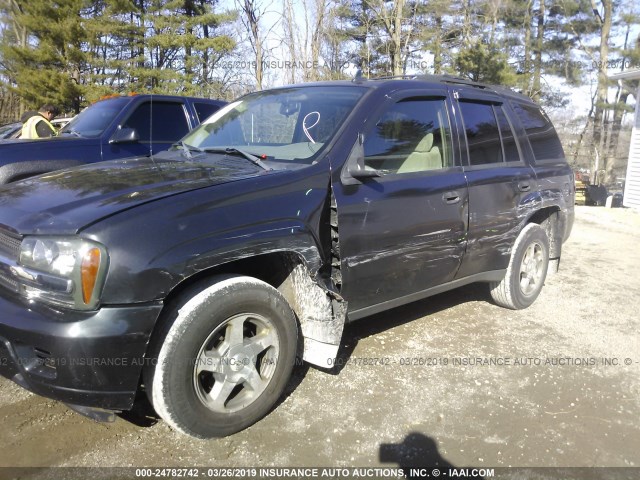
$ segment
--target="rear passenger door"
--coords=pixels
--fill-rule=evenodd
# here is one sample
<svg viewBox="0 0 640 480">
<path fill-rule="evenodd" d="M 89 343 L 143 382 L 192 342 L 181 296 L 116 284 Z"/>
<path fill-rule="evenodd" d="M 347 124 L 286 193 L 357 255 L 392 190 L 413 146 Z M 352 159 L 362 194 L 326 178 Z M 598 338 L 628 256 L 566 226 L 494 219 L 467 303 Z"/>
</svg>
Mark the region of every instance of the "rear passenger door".
<svg viewBox="0 0 640 480">
<path fill-rule="evenodd" d="M 513 125 L 513 115 L 508 104 L 500 97 L 491 93 L 461 92 L 456 95 L 459 99 L 457 103 L 458 119 L 461 135 L 461 144 L 466 145 L 466 165 L 464 169 L 469 189 L 469 227 L 466 254 L 456 278 L 462 278 L 479 273 L 504 269 L 508 266 L 512 245 L 519 232 L 519 226 L 527 209 L 523 207 L 534 198 L 537 186 L 534 170 L 524 159 L 522 148 Z"/>
<path fill-rule="evenodd" d="M 364 316 L 366 308 L 388 302 L 401 304 L 401 298 L 453 279 L 463 256 L 467 213 L 467 186 L 462 169 L 459 164 L 450 120 L 451 112 L 446 89 L 391 96 L 371 115 L 364 128 L 364 169 L 376 169 L 380 176 L 360 179 L 357 184 L 333 186 L 337 201 L 344 297 L 349 301 L 350 313 L 360 309 Z"/>
<path fill-rule="evenodd" d="M 130 128 L 135 129 L 139 137 L 139 141 L 115 144 L 111 143 L 103 147 L 103 155 L 105 160 L 135 156 L 145 156 L 165 150 L 188 133 L 190 128 L 185 107 L 182 102 L 160 101 L 145 101 L 136 107 L 125 121 L 121 123 L 121 128 Z"/>
</svg>

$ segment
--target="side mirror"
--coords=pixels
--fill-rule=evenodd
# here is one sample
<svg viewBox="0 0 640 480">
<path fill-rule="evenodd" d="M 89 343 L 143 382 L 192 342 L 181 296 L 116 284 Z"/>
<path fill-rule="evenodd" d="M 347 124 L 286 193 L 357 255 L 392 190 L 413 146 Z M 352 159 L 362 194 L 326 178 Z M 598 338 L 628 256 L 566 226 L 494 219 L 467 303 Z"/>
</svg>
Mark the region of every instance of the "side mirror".
<svg viewBox="0 0 640 480">
<path fill-rule="evenodd" d="M 378 177 L 381 176 L 379 171 L 373 168 L 365 166 L 364 141 L 364 135 L 360 132 L 347 161 L 347 169 L 348 175 L 354 179 Z"/>
<path fill-rule="evenodd" d="M 110 144 L 133 143 L 139 141 L 139 135 L 135 129 L 131 128 L 124 128 L 120 127 L 114 134 L 109 141 Z"/>
</svg>

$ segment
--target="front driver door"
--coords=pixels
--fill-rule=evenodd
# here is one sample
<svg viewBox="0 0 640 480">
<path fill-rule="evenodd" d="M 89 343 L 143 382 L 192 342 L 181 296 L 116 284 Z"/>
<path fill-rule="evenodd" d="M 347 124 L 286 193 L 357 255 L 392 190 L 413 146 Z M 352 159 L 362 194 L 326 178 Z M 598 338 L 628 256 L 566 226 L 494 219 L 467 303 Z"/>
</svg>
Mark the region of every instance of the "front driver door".
<svg viewBox="0 0 640 480">
<path fill-rule="evenodd" d="M 362 178 L 353 184 L 335 181 L 333 186 L 337 205 L 342 277 L 344 281 L 342 292 L 349 303 L 350 318 L 357 318 L 376 310 L 406 302 L 407 297 L 453 279 L 460 265 L 465 246 L 468 195 L 465 177 L 459 163 L 450 122 L 450 106 L 446 89 L 423 91 L 413 91 L 409 94 L 392 96 L 364 127 L 364 164 L 366 169 L 377 169 L 380 177 Z"/>
</svg>

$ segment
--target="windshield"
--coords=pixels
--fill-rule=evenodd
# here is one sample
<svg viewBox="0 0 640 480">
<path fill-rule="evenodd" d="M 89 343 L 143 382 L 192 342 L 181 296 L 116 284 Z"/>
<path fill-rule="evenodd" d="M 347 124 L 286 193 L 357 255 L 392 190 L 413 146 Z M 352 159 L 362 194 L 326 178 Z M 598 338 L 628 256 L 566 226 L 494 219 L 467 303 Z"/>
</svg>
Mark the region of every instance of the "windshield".
<svg viewBox="0 0 640 480">
<path fill-rule="evenodd" d="M 73 134 L 91 138 L 99 137 L 103 132 L 113 121 L 127 103 L 131 101 L 131 98 L 125 97 L 102 100 L 88 107 L 80 113 L 61 130 L 59 134 Z"/>
<path fill-rule="evenodd" d="M 22 127 L 22 123 L 12 123 L 14 124 L 9 124 L 2 126 L 0 126 L 0 138 L 5 138 L 9 137 L 19 129 Z"/>
<path fill-rule="evenodd" d="M 285 161 L 294 163 L 311 164 L 325 144 L 329 142 L 366 89 L 362 87 L 340 86 L 308 86 L 274 90 L 250 94 L 226 106 L 207 119 L 203 124 L 183 138 L 183 144 L 201 149 L 238 149 L 266 160 Z"/>
</svg>

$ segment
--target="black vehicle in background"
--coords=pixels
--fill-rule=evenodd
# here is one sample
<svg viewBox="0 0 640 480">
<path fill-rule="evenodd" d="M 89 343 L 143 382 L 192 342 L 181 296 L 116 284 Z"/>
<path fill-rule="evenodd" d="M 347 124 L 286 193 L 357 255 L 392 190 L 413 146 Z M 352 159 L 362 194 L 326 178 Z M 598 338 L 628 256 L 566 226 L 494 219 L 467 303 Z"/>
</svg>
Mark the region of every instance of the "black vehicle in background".
<svg viewBox="0 0 640 480">
<path fill-rule="evenodd" d="M 21 139 L 0 142 L 0 185 L 43 173 L 79 165 L 134 156 L 145 156 L 165 150 L 226 103 L 218 100 L 160 95 L 133 95 L 108 98 L 95 103 L 84 110 L 63 127 L 57 137 L 31 140 Z M 19 124 L 16 134 L 22 128 Z"/>
<path fill-rule="evenodd" d="M 89 416 L 107 418 L 111 412 L 131 409 L 138 389 L 144 390 L 159 415 L 177 430 L 201 438 L 233 434 L 267 415 L 286 387 L 297 355 L 317 366 L 329 368 L 338 351 L 345 323 L 473 282 L 486 282 L 495 302 L 510 309 L 524 309 L 537 299 L 549 269 L 556 270 L 573 222 L 574 182 L 555 130 L 542 110 L 528 98 L 508 90 L 448 77 L 426 77 L 421 79 L 338 82 L 299 85 L 250 94 L 222 108 L 168 151 L 145 158 L 96 163 L 19 182 L 0 190 L 0 367 L 4 375 L 33 392 L 63 401 Z M 126 123 L 115 134 L 130 138 Z"/>
</svg>

